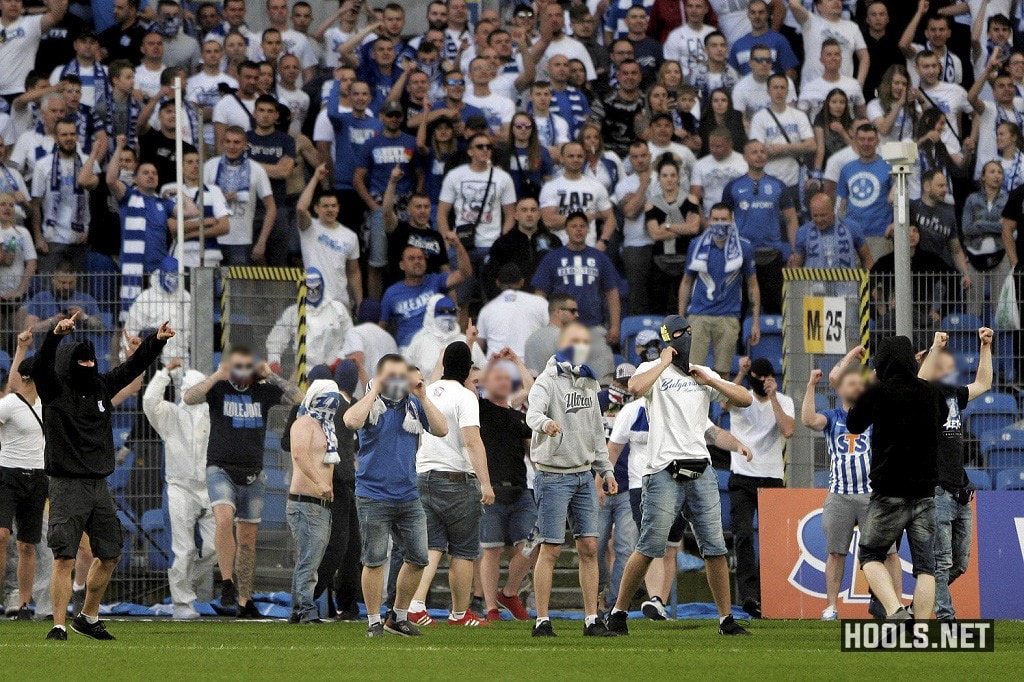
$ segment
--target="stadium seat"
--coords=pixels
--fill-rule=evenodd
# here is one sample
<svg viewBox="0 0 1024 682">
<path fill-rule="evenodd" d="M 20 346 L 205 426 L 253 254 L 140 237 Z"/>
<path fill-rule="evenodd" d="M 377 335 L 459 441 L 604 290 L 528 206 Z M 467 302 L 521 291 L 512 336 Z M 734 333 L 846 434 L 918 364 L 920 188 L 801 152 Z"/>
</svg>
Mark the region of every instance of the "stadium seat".
<svg viewBox="0 0 1024 682">
<path fill-rule="evenodd" d="M 974 353 L 955 354 L 955 360 L 957 372 L 966 380 L 972 380 L 976 374 L 978 369 L 979 357 L 975 349 Z"/>
<path fill-rule="evenodd" d="M 122 551 L 117 570 L 122 571 L 126 571 L 130 569 L 132 556 L 132 548 L 134 544 L 138 529 L 134 515 L 129 512 L 121 511 L 117 511 L 116 514 L 124 530 Z"/>
<path fill-rule="evenodd" d="M 108 487 L 112 493 L 116 495 L 120 493 L 127 485 L 132 467 L 134 463 L 135 456 L 134 452 L 129 452 L 125 460 L 122 464 L 116 465 L 113 473 L 107 477 Z"/>
<path fill-rule="evenodd" d="M 1017 468 L 1015 469 L 1009 469 L 1001 471 L 996 474 L 996 484 L 995 488 L 998 490 L 1024 490 L 1024 468 Z"/>
<path fill-rule="evenodd" d="M 286 513 L 285 509 L 288 490 L 287 471 L 280 469 L 265 469 L 266 479 L 266 491 L 264 497 L 264 507 L 262 517 L 262 521 L 265 525 L 282 527 L 286 525 Z"/>
<path fill-rule="evenodd" d="M 946 331 L 949 335 L 948 348 L 955 354 L 977 354 L 979 344 L 977 332 L 978 328 L 982 326 L 981 320 L 975 316 L 962 313 L 953 313 L 946 316 L 940 323 L 940 328 Z"/>
<path fill-rule="evenodd" d="M 640 359 L 635 350 L 633 341 L 638 333 L 644 329 L 658 330 L 664 317 L 652 315 L 637 315 L 624 318 L 620 324 L 620 348 L 628 361 L 636 365 L 640 364 Z"/>
<path fill-rule="evenodd" d="M 819 412 L 827 410 L 831 408 L 829 396 L 825 394 L 821 393 L 815 393 L 815 410 Z"/>
<path fill-rule="evenodd" d="M 996 447 L 990 450 L 985 456 L 985 463 L 988 468 L 993 469 L 1000 469 L 1024 467 L 1024 452 L 1019 443 L 1012 447 Z"/>
<path fill-rule="evenodd" d="M 817 471 L 814 475 L 814 488 L 820 489 L 824 489 L 828 487 L 830 472 L 828 471 Z"/>
<path fill-rule="evenodd" d="M 988 490 L 992 489 L 992 480 L 988 472 L 984 470 L 976 468 L 966 468 L 966 472 L 969 479 L 975 486 L 977 490 Z"/>
<path fill-rule="evenodd" d="M 1008 384 L 1015 382 L 1016 378 L 1016 367 L 1017 359 L 1014 353 L 1014 332 L 998 332 L 996 335 L 996 341 L 995 358 L 996 366 L 995 371 L 1003 376 L 1003 381 Z"/>
<path fill-rule="evenodd" d="M 783 339 L 782 332 L 783 326 L 782 317 L 778 315 L 763 315 L 760 319 L 760 328 L 761 336 L 758 344 L 751 346 L 749 340 L 752 323 L 752 318 L 745 319 L 743 323 L 742 340 L 748 356 L 752 358 L 763 357 L 771 361 L 776 372 L 781 372 L 783 357 Z"/>
<path fill-rule="evenodd" d="M 623 355 L 616 353 L 613 356 L 613 361 L 615 366 L 618 367 L 620 364 L 628 362 L 627 358 Z"/>
<path fill-rule="evenodd" d="M 1005 429 L 1017 420 L 1018 411 L 1015 398 L 1011 394 L 989 392 L 968 404 L 963 413 L 967 421 L 967 427 L 969 432 L 977 437 L 989 431 Z"/>
<path fill-rule="evenodd" d="M 1001 430 L 985 432 L 979 437 L 981 453 L 987 456 L 990 450 L 997 448 L 1024 451 L 1024 430 L 1013 428 L 1005 428 Z"/>
<path fill-rule="evenodd" d="M 171 537 L 169 524 L 166 511 L 162 509 L 152 509 L 143 514 L 141 522 L 141 528 L 144 532 L 142 540 L 146 548 L 149 559 L 149 569 L 155 571 L 165 571 L 169 568 L 173 557 L 171 545 Z"/>
</svg>

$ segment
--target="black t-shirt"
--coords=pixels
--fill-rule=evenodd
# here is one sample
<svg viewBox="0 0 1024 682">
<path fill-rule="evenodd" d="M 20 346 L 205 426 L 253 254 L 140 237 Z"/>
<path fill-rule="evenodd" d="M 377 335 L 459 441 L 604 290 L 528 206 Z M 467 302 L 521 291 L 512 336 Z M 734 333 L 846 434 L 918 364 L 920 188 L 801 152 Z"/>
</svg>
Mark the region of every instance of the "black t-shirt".
<svg viewBox="0 0 1024 682">
<path fill-rule="evenodd" d="M 404 274 L 399 267 L 402 253 L 407 246 L 414 246 L 423 250 L 426 255 L 427 263 L 427 273 L 439 273 L 449 262 L 446 248 L 440 235 L 435 230 L 416 228 L 406 221 L 400 221 L 394 231 L 388 235 L 388 269 L 386 286 L 404 279 Z"/>
<path fill-rule="evenodd" d="M 664 255 L 667 243 L 674 242 L 675 247 L 674 254 L 681 255 L 685 262 L 690 242 L 695 235 L 684 235 L 671 240 L 662 240 L 654 242 L 653 251 L 654 255 Z M 665 224 L 667 217 L 665 211 L 655 205 L 645 212 L 645 227 L 647 221 L 654 220 L 660 225 Z M 679 208 L 684 222 L 691 213 L 700 213 L 700 208 L 686 197 Z"/>
<path fill-rule="evenodd" d="M 207 394 L 211 424 L 207 455 L 208 464 L 246 474 L 253 474 L 262 470 L 266 422 L 270 408 L 280 403 L 284 392 L 276 386 L 263 382 L 258 383 L 243 391 L 238 391 L 229 381 L 221 380 L 214 385 Z"/>
<path fill-rule="evenodd" d="M 480 410 L 481 438 L 485 447 L 490 478 L 497 502 L 507 504 L 518 499 L 527 488 L 526 475 L 524 439 L 531 437 L 532 433 L 526 423 L 524 414 L 511 408 L 497 405 L 488 400 L 480 399 Z"/>
<path fill-rule="evenodd" d="M 85 23 L 77 16 L 68 11 L 63 19 L 46 32 L 42 33 L 36 56 L 34 70 L 48 77 L 57 66 L 66 66 L 75 56 L 73 45 L 74 41 L 86 28 Z"/>
<path fill-rule="evenodd" d="M 496 277 L 502 265 L 511 262 L 518 265 L 526 281 L 530 281 L 537 267 L 547 253 L 562 246 L 561 241 L 553 233 L 539 226 L 532 236 L 528 236 L 519 229 L 513 229 L 499 237 L 493 244 L 488 257 L 488 267 L 492 273 L 491 280 Z"/>
<path fill-rule="evenodd" d="M 148 31 L 140 22 L 136 21 L 132 26 L 123 30 L 120 25 L 115 24 L 98 35 L 98 40 L 102 49 L 106 50 L 107 55 L 103 62 L 109 64 L 118 59 L 127 59 L 137 67 L 141 62 L 141 45 Z"/>
<path fill-rule="evenodd" d="M 140 163 L 152 163 L 157 169 L 159 186 L 176 181 L 176 173 L 175 139 L 166 137 L 161 131 L 151 129 L 139 137 Z M 184 153 L 197 152 L 196 148 L 188 142 L 183 142 Z"/>
<path fill-rule="evenodd" d="M 623 158 L 627 157 L 630 144 L 638 138 L 636 133 L 635 122 L 636 116 L 644 110 L 644 97 L 639 97 L 633 101 L 628 101 L 620 98 L 618 91 L 613 91 L 595 103 L 591 113 L 591 118 L 600 122 L 602 126 L 602 133 L 605 146 Z"/>
<path fill-rule="evenodd" d="M 1016 248 L 1018 256 L 1024 255 L 1024 184 L 1010 193 L 1002 213 L 1001 217 L 1015 222 L 1017 229 L 1017 235 L 1015 239 Z"/>
<path fill-rule="evenodd" d="M 967 386 L 949 386 L 937 383 L 937 387 L 941 393 L 946 405 L 947 411 L 944 417 L 944 422 L 940 430 L 937 451 L 938 483 L 948 489 L 958 489 L 966 485 L 967 479 L 964 467 L 965 457 L 963 411 L 969 402 L 969 392 Z"/>
<path fill-rule="evenodd" d="M 272 165 L 278 163 L 283 157 L 296 158 L 296 147 L 295 140 L 289 134 L 276 130 L 267 135 L 261 135 L 250 129 L 247 133 L 249 145 L 248 149 L 250 158 L 257 163 Z M 286 179 L 270 179 L 270 183 L 275 203 L 281 207 L 286 198 Z"/>
</svg>

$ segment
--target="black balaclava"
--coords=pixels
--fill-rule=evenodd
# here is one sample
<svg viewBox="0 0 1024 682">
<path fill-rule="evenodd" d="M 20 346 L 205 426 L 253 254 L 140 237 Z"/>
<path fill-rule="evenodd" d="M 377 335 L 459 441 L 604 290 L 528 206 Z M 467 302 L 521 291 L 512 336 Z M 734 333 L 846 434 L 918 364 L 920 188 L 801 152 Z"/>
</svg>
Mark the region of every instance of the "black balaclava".
<svg viewBox="0 0 1024 682">
<path fill-rule="evenodd" d="M 69 367 L 70 381 L 76 388 L 85 388 L 91 386 L 95 381 L 98 375 L 98 370 L 95 364 L 96 356 L 93 344 L 86 340 L 75 344 L 72 350 Z M 90 367 L 79 365 L 81 360 L 92 360 L 94 364 Z"/>
<path fill-rule="evenodd" d="M 765 358 L 757 358 L 752 361 L 748 378 L 751 387 L 755 394 L 761 397 L 766 397 L 765 387 L 765 378 L 775 375 L 774 368 L 771 362 Z M 753 376 L 756 373 L 757 377 Z"/>
<path fill-rule="evenodd" d="M 442 379 L 456 381 L 462 385 L 469 376 L 472 366 L 472 356 L 468 345 L 462 341 L 457 341 L 450 344 L 445 348 L 442 362 L 443 370 Z"/>
<path fill-rule="evenodd" d="M 677 353 L 673 356 L 672 363 L 685 373 L 689 373 L 691 335 L 684 333 L 674 338 L 675 332 L 689 329 L 690 325 L 684 316 L 678 315 L 669 315 L 664 318 L 660 331 L 663 342 L 674 349 Z"/>
<path fill-rule="evenodd" d="M 874 354 L 873 362 L 877 377 L 881 380 L 915 378 L 917 371 L 916 363 L 914 359 L 914 349 L 911 340 L 905 336 L 896 336 L 883 339 L 880 343 L 877 350 Z"/>
</svg>

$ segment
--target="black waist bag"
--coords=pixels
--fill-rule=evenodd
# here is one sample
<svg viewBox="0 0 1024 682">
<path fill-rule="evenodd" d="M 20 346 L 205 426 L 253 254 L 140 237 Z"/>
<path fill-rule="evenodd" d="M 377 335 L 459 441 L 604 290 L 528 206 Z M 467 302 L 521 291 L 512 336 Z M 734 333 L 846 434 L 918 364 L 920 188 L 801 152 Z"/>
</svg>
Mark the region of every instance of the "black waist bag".
<svg viewBox="0 0 1024 682">
<path fill-rule="evenodd" d="M 706 458 L 687 458 L 672 460 L 668 466 L 667 470 L 675 480 L 681 481 L 694 480 L 700 477 L 706 469 L 709 463 Z"/>
</svg>

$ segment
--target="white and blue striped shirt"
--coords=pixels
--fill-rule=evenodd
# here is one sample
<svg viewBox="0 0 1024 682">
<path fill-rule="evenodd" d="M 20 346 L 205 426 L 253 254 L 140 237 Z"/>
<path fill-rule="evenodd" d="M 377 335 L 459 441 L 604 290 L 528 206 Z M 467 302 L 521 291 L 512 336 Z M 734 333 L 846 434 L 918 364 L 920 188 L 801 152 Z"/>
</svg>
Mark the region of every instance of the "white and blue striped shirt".
<svg viewBox="0 0 1024 682">
<path fill-rule="evenodd" d="M 846 425 L 847 411 L 840 407 L 820 412 L 828 420 L 824 432 L 830 458 L 829 492 L 840 494 L 869 494 L 871 490 L 868 478 L 871 464 L 871 426 L 862 434 L 851 434 Z"/>
</svg>

